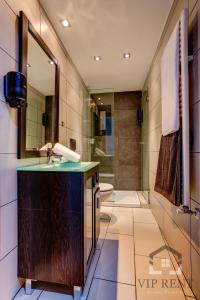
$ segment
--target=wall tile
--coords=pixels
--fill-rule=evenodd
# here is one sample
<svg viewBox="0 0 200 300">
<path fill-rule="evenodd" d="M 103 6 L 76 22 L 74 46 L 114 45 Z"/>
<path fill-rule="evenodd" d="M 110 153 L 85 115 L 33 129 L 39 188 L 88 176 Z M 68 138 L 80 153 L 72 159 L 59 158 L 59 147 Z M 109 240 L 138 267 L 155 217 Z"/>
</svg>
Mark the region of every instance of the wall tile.
<svg viewBox="0 0 200 300">
<path fill-rule="evenodd" d="M 193 247 L 191 247 L 191 253 L 192 271 L 192 289 L 197 299 L 200 299 L 200 287 L 199 283 L 200 273 L 200 267 L 199 269 L 200 263 L 200 257 L 199 255 Z"/>
<path fill-rule="evenodd" d="M 195 53 L 193 61 L 190 64 L 190 100 L 191 104 L 194 103 L 195 103 L 200 100 L 200 79 L 199 75 L 200 63 L 200 51 L 196 52 L 198 53 Z"/>
<path fill-rule="evenodd" d="M 191 127 L 190 131 L 192 135 L 191 138 L 192 136 L 191 142 L 192 140 L 191 147 L 191 151 L 194 152 L 200 152 L 200 102 L 199 102 L 191 106 L 190 115 L 190 127 Z"/>
<path fill-rule="evenodd" d="M 59 105 L 59 125 L 65 127 L 67 127 L 67 108 L 68 110 L 66 103 L 61 99 L 60 98 Z"/>
<path fill-rule="evenodd" d="M 78 113 L 73 110 L 72 110 L 70 106 L 67 106 L 67 127 L 72 130 L 73 130 L 78 133 L 80 134 L 82 130 L 82 121 L 81 117 Z"/>
<path fill-rule="evenodd" d="M 191 154 L 190 167 L 190 172 L 191 176 L 190 189 L 192 199 L 200 203 L 200 184 L 199 186 L 200 178 L 200 171 L 199 173 L 200 167 L 200 153 L 193 153 Z"/>
<path fill-rule="evenodd" d="M 5 35 L 5 30 L 1 30 L 0 33 L 0 47 L 16 60 L 18 60 L 18 56 L 17 49 L 18 51 L 17 42 L 18 42 L 17 35 L 17 28 L 18 24 L 16 16 L 11 10 L 4 0 L 0 0 L 0 12 L 1 28 L 6 28 L 6 33 Z"/>
<path fill-rule="evenodd" d="M 15 201 L 11 203 L 4 206 L 0 208 L 0 260 L 13 249 L 17 246 L 17 201 Z"/>
<path fill-rule="evenodd" d="M 15 249 L 4 259 L 0 262 L 0 279 L 1 277 L 0 284 L 0 299 L 5 300 L 11 300 L 15 295 L 16 294 L 20 287 L 20 283 L 17 277 L 17 249 Z"/>
<path fill-rule="evenodd" d="M 13 71 L 17 70 L 17 64 L 15 60 L 10 57 L 1 49 L 0 50 L 0 59 L 1 63 L 0 68 L 0 100 L 5 100 L 4 95 L 4 83 L 3 79 L 4 75 L 6 75 L 9 71 Z"/>
<path fill-rule="evenodd" d="M 67 146 L 67 129 L 65 127 L 59 126 L 59 143 L 63 144 L 63 145 Z"/>
<path fill-rule="evenodd" d="M 60 84 L 59 97 L 65 102 L 67 102 L 67 82 L 63 74 L 61 72 L 60 74 Z"/>
<path fill-rule="evenodd" d="M 199 254 L 200 256 L 200 220 L 194 217 L 196 216 L 192 215 L 191 218 L 191 241 L 192 245 L 196 250 Z M 196 208 L 200 209 L 200 205 L 193 201 L 191 201 L 191 208 L 194 212 L 195 207 Z"/>
<path fill-rule="evenodd" d="M 191 271 L 190 252 L 190 244 L 188 240 L 189 239 L 186 239 L 184 235 L 178 227 L 167 214 L 166 212 L 164 215 L 164 236 L 171 247 L 180 253 L 181 253 L 182 257 L 182 262 L 183 272 L 188 280 L 189 279 L 191 278 Z"/>
<path fill-rule="evenodd" d="M 162 118 L 162 112 L 161 101 L 158 101 L 153 108 L 149 113 L 149 121 L 148 125 L 149 127 L 149 131 L 151 131 L 158 127 L 159 126 L 161 126 Z"/>
<path fill-rule="evenodd" d="M 198 1 L 199 0 L 189 0 L 189 15 L 191 13 Z"/>
<path fill-rule="evenodd" d="M 159 73 L 160 75 L 160 69 L 158 75 L 155 75 L 158 77 L 154 77 L 154 81 L 153 79 L 151 85 L 148 90 L 149 92 L 149 112 L 151 112 L 151 111 L 155 106 L 161 99 L 161 79 Z"/>
<path fill-rule="evenodd" d="M 4 102 L 0 100 L 0 141 L 1 139 L 0 148 L 0 153 L 16 153 L 17 151 L 17 110 L 15 109 L 10 108 L 9 105 Z"/>
<path fill-rule="evenodd" d="M 20 13 L 18 12 L 22 10 L 30 21 L 38 33 L 40 33 L 40 13 L 39 2 L 36 0 L 5 0 L 15 13 L 17 15 Z"/>
<path fill-rule="evenodd" d="M 5 205 L 5 204 L 17 199 L 17 175 L 16 168 L 17 162 L 16 155 L 14 154 L 0 154 L 0 167 L 1 165 L 0 172 L 0 206 Z"/>
<path fill-rule="evenodd" d="M 158 127 L 150 132 L 149 135 L 149 150 L 152 151 L 157 151 L 157 153 L 160 149 L 160 144 L 162 132 L 161 130 L 161 126 Z"/>
<path fill-rule="evenodd" d="M 82 113 L 83 104 L 81 100 L 78 95 L 78 91 L 75 90 L 72 85 L 68 82 L 67 83 L 67 104 L 75 111 L 80 114 Z"/>
</svg>

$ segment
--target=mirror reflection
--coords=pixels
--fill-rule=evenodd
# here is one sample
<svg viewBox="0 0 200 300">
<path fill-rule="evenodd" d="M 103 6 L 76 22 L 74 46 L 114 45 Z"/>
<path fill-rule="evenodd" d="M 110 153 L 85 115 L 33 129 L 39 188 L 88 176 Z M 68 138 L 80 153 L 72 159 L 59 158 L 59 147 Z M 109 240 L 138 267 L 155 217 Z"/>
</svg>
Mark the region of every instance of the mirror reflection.
<svg viewBox="0 0 200 300">
<path fill-rule="evenodd" d="M 45 143 L 50 141 L 54 141 L 54 130 L 55 89 L 55 85 L 56 67 L 54 63 L 48 56 L 29 32 L 28 35 L 28 41 L 27 80 L 27 100 L 26 123 L 26 150 L 37 150 L 41 148 Z"/>
</svg>

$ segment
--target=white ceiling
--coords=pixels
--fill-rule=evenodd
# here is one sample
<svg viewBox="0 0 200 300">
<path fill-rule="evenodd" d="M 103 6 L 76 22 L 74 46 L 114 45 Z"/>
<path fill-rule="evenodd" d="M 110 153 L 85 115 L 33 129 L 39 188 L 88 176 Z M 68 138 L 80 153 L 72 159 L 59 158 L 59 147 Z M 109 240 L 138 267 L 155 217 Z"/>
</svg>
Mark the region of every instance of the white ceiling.
<svg viewBox="0 0 200 300">
<path fill-rule="evenodd" d="M 85 83 L 91 90 L 106 89 L 117 91 L 123 91 L 138 90 L 142 89 L 144 82 L 155 52 L 171 7 L 173 0 L 50 0 L 40 0 L 68 52 L 80 73 Z M 66 18 L 71 22 L 71 28 L 63 28 L 60 21 Z M 131 52 L 132 56 L 131 59 L 127 61 L 122 58 L 124 52 Z M 98 62 L 94 62 L 94 55 L 102 55 L 102 61 Z"/>
</svg>

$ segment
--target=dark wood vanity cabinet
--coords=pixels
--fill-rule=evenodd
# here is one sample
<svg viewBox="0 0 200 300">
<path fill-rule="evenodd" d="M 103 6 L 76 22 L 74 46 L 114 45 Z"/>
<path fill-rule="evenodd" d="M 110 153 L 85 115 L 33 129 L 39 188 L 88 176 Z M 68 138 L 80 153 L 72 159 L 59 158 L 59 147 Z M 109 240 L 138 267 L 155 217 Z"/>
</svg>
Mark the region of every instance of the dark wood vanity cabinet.
<svg viewBox="0 0 200 300">
<path fill-rule="evenodd" d="M 86 279 L 88 270 L 98 237 L 99 233 L 99 207 L 98 166 L 84 173 L 68 172 L 18 171 L 18 276 L 23 278 L 62 284 L 70 288 L 76 286 L 83 287 Z"/>
</svg>

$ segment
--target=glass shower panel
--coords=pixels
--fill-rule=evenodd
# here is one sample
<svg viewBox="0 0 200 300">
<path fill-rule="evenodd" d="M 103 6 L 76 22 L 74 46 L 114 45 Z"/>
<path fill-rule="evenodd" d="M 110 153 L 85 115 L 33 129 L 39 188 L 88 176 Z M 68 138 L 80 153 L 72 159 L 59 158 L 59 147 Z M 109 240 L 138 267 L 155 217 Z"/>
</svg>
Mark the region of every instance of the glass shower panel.
<svg viewBox="0 0 200 300">
<path fill-rule="evenodd" d="M 142 182 L 141 184 L 143 195 L 148 202 L 149 180 L 149 101 L 148 90 L 144 90 L 142 96 L 142 101 L 141 106 L 143 113 L 142 131 L 141 136 L 141 152 L 142 160 L 141 158 Z"/>
<path fill-rule="evenodd" d="M 110 183 L 115 186 L 115 167 L 114 163 L 115 147 L 114 119 L 114 93 L 96 93 L 91 95 L 91 119 L 92 129 L 91 127 L 92 133 L 92 161 L 100 161 L 100 182 Z"/>
</svg>

